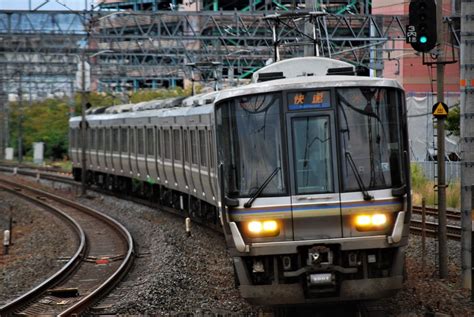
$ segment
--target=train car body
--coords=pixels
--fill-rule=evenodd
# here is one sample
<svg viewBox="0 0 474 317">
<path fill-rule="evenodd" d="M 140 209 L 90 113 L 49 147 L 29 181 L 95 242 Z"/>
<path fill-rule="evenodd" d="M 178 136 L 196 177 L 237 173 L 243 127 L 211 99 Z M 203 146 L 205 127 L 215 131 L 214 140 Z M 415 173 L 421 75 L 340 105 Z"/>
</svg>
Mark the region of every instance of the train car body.
<svg viewBox="0 0 474 317">
<path fill-rule="evenodd" d="M 258 74 L 265 81 L 205 95 L 190 97 L 169 108 L 87 116 L 88 127 L 87 156 L 88 182 L 117 191 L 136 192 L 194 217 L 221 224 L 233 262 L 241 294 L 252 303 L 271 305 L 374 299 L 392 294 L 402 287 L 404 264 L 404 250 L 407 243 L 411 208 L 406 111 L 402 87 L 395 80 L 342 75 L 326 76 L 328 68 L 348 65 L 323 58 L 305 58 L 274 65 Z M 71 155 L 76 179 L 80 178 L 81 164 L 80 117 L 71 118 Z"/>
</svg>

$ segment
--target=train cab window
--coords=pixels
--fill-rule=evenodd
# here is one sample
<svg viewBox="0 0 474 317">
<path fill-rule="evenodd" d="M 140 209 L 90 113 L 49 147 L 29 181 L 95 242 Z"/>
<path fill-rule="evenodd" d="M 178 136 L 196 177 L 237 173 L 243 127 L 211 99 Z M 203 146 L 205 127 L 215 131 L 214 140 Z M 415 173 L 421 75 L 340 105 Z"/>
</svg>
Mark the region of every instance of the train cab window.
<svg viewBox="0 0 474 317">
<path fill-rule="evenodd" d="M 296 181 L 296 194 L 308 194 L 333 192 L 332 158 L 330 129 L 328 116 L 308 116 L 306 117 L 297 117 L 292 119 L 292 130 L 294 153 L 294 165 Z"/>
<path fill-rule="evenodd" d="M 192 164 L 198 164 L 198 155 L 197 150 L 198 152 L 198 146 L 196 138 L 196 132 L 195 130 L 191 130 L 190 138 L 191 148 L 191 160 Z"/>
<path fill-rule="evenodd" d="M 137 147 L 138 147 L 137 151 L 139 155 L 144 155 L 144 146 L 145 142 L 144 137 L 144 132 L 142 128 L 138 128 L 137 131 Z"/>
<path fill-rule="evenodd" d="M 112 140 L 113 152 L 119 152 L 119 132 L 118 128 L 113 128 L 112 131 Z"/>
<path fill-rule="evenodd" d="M 120 130 L 120 144 L 121 152 L 124 153 L 128 152 L 128 137 L 127 133 L 128 129 L 122 127 Z"/>
<path fill-rule="evenodd" d="M 99 129 L 98 130 L 98 150 L 103 150 L 104 148 L 104 130 L 105 129 L 101 128 Z"/>
<path fill-rule="evenodd" d="M 199 136 L 200 154 L 200 165 L 206 167 L 207 165 L 207 159 L 206 140 L 206 131 L 202 130 L 199 130 Z"/>
<path fill-rule="evenodd" d="M 174 130 L 173 131 L 173 138 L 174 160 L 182 161 L 181 160 L 181 149 L 180 134 L 180 130 L 176 129 Z"/>
<path fill-rule="evenodd" d="M 147 155 L 150 156 L 154 156 L 154 143 L 155 145 L 154 138 L 154 133 L 153 128 L 147 128 Z"/>
<path fill-rule="evenodd" d="M 238 97 L 216 105 L 216 125 L 218 160 L 224 164 L 224 183 L 227 193 L 233 197 L 251 197 L 259 188 L 263 188 L 259 196 L 265 197 L 288 193 L 285 176 L 287 173 L 282 155 L 286 155 L 282 140 L 282 102 L 281 93 L 268 93 L 255 95 Z"/>
<path fill-rule="evenodd" d="M 339 133 L 341 149 L 341 166 L 344 191 L 361 191 L 364 187 L 368 190 L 396 187 L 401 187 L 404 181 L 403 172 L 403 144 L 402 139 L 403 123 L 401 119 L 403 107 L 401 92 L 395 89 L 378 87 L 339 88 L 336 93 L 339 106 Z"/>
<path fill-rule="evenodd" d="M 167 159 L 171 159 L 171 152 L 170 135 L 170 131 L 167 129 L 165 129 L 163 134 L 164 142 L 164 158 Z"/>
<path fill-rule="evenodd" d="M 134 155 L 136 154 L 135 143 L 135 128 L 131 127 L 129 130 L 129 136 L 130 152 Z"/>
</svg>

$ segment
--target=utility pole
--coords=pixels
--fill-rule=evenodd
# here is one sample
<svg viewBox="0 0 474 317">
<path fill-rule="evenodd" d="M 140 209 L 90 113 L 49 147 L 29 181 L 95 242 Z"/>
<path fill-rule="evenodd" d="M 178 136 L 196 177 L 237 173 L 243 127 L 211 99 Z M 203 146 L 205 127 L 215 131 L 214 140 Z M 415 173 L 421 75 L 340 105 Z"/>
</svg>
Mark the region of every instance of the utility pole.
<svg viewBox="0 0 474 317">
<path fill-rule="evenodd" d="M 7 127 L 6 129 L 7 121 L 7 102 L 6 85 L 4 79 L 4 75 L 1 75 L 0 78 L 0 159 L 5 158 L 5 150 L 8 145 L 7 140 Z M 3 71 L 1 72 L 4 74 L 7 72 Z"/>
<path fill-rule="evenodd" d="M 438 226 L 439 252 L 439 277 L 443 279 L 448 277 L 448 271 L 447 236 L 446 202 L 445 158 L 445 117 L 438 117 L 437 122 L 437 145 L 438 149 L 437 153 L 438 163 Z M 443 62 L 444 58 L 443 53 L 444 46 L 443 29 L 442 4 L 442 0 L 438 0 L 436 9 L 437 11 L 437 22 L 438 48 L 439 56 L 438 54 L 437 73 L 437 103 L 444 103 L 444 66 Z"/>
<path fill-rule="evenodd" d="M 462 229 L 461 240 L 462 266 L 462 283 L 463 287 L 472 289 L 472 279 L 474 275 L 472 271 L 473 264 L 472 257 L 474 253 L 472 244 L 473 240 L 471 236 L 473 232 L 472 223 L 472 209 L 474 205 L 472 201 L 472 186 L 474 184 L 474 143 L 474 70 L 472 66 L 474 63 L 474 52 L 473 48 L 474 42 L 474 21 L 473 17 L 474 7 L 474 2 L 471 0 L 461 0 L 461 44 L 460 48 L 461 56 L 460 66 L 461 70 L 460 84 L 461 92 L 461 123 L 460 132 L 462 148 L 461 181 L 461 225 Z"/>
<path fill-rule="evenodd" d="M 86 111 L 87 98 L 86 85 L 86 68 L 85 66 L 87 57 L 86 52 L 89 41 L 89 37 L 90 33 L 88 20 L 87 15 L 87 6 L 84 10 L 83 21 L 86 33 L 86 38 L 84 46 L 81 53 L 81 136 L 82 140 L 81 145 L 82 145 L 81 154 L 81 196 L 86 196 L 87 192 L 87 184 L 86 180 L 87 174 L 87 160 L 86 156 L 87 144 L 87 134 Z"/>
<path fill-rule="evenodd" d="M 23 153 L 22 155 L 23 149 L 23 101 L 22 80 L 22 74 L 23 73 L 19 72 L 19 76 L 18 101 L 18 160 L 19 164 L 21 164 L 23 159 Z"/>
</svg>

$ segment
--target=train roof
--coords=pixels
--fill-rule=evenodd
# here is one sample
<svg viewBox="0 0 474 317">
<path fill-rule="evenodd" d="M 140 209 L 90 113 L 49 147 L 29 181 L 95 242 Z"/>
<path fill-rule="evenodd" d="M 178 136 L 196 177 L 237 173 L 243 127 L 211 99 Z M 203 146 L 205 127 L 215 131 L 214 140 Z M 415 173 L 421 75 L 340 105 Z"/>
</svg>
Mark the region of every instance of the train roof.
<svg viewBox="0 0 474 317">
<path fill-rule="evenodd" d="M 364 86 L 385 87 L 389 87 L 402 89 L 402 86 L 396 80 L 383 78 L 373 77 L 355 76 L 327 75 L 325 76 L 311 76 L 291 78 L 277 79 L 263 82 L 255 83 L 226 90 L 220 91 L 216 101 L 222 100 L 243 95 L 254 94 L 286 90 L 297 90 L 340 87 L 359 87 Z"/>
<path fill-rule="evenodd" d="M 398 81 L 391 79 L 346 75 L 340 74 L 357 74 L 356 69 L 350 64 L 345 62 L 322 57 L 302 57 L 282 61 L 269 65 L 257 71 L 253 76 L 253 83 L 221 91 L 201 94 L 185 98 L 179 97 L 161 100 L 153 100 L 139 103 L 113 106 L 106 109 L 104 113 L 88 114 L 88 120 L 107 120 L 131 118 L 139 118 L 153 116 L 166 117 L 208 113 L 212 111 L 212 105 L 216 102 L 230 98 L 246 95 L 274 92 L 284 90 L 297 90 L 345 87 L 359 87 L 364 86 L 402 88 Z M 71 118 L 71 122 L 80 121 L 80 117 Z"/>
</svg>

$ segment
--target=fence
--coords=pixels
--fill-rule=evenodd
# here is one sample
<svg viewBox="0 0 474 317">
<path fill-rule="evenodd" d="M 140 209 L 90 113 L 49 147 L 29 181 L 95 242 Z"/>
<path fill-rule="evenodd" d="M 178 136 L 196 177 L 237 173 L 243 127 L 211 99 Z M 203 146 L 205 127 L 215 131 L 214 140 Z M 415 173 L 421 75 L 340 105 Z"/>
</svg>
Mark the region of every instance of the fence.
<svg viewBox="0 0 474 317">
<path fill-rule="evenodd" d="M 446 179 L 447 183 L 458 181 L 460 181 L 460 176 L 461 162 L 446 162 Z M 432 161 L 418 161 L 414 162 L 411 162 L 416 164 L 421 167 L 426 178 L 432 180 L 433 180 L 436 172 L 437 175 L 437 166 L 436 162 Z"/>
</svg>

